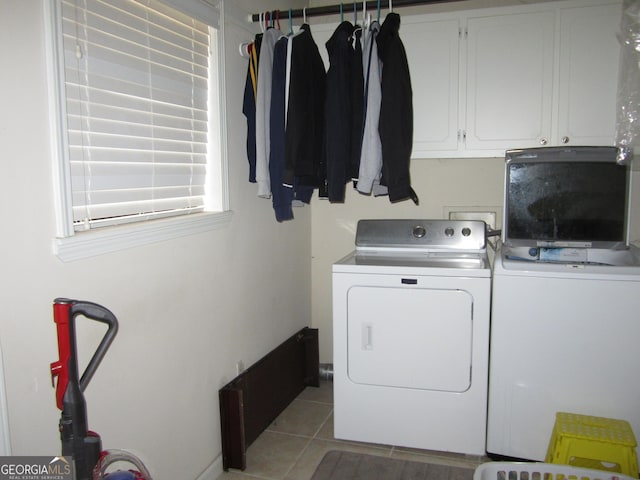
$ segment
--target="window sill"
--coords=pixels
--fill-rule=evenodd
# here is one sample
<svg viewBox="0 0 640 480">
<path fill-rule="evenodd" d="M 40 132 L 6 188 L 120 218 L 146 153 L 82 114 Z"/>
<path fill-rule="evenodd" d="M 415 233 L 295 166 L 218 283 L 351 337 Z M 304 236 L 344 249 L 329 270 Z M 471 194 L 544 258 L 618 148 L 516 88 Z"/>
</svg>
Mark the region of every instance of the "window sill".
<svg viewBox="0 0 640 480">
<path fill-rule="evenodd" d="M 202 213 L 180 217 L 112 227 L 77 233 L 73 237 L 59 238 L 54 239 L 54 252 L 62 262 L 70 262 L 136 247 L 173 239 L 189 235 L 201 233 L 224 227 L 230 223 L 233 213 L 229 211 L 217 213 Z"/>
</svg>

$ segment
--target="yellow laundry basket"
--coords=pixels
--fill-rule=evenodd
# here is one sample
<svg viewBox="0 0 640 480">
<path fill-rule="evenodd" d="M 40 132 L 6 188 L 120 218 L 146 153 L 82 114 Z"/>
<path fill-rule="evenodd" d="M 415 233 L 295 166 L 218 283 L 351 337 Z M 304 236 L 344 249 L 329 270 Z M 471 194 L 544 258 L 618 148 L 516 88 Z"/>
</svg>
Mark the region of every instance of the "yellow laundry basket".
<svg viewBox="0 0 640 480">
<path fill-rule="evenodd" d="M 638 479 L 638 462 L 636 452 L 637 441 L 628 421 L 562 412 L 558 412 L 549 445 L 545 461 L 548 463 L 570 465 L 578 467 L 619 472 Z"/>
</svg>

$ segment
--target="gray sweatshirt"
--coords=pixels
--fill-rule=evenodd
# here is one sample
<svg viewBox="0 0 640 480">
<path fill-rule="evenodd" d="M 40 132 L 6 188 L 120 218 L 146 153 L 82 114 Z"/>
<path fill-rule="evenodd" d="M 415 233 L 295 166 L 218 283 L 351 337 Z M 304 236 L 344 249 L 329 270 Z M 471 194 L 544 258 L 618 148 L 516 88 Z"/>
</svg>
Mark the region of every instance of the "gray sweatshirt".
<svg viewBox="0 0 640 480">
<path fill-rule="evenodd" d="M 378 130 L 381 100 L 382 99 L 381 84 L 382 67 L 378 57 L 376 38 L 380 28 L 379 23 L 375 21 L 370 25 L 368 35 L 364 37 L 363 64 L 365 81 L 366 109 L 357 189 L 360 193 L 369 194 L 373 191 L 374 196 L 384 195 L 388 194 L 387 187 L 380 185 L 382 162 L 382 147 Z"/>
<path fill-rule="evenodd" d="M 264 32 L 259 59 L 256 101 L 256 181 L 258 185 L 258 197 L 270 198 L 271 194 L 269 165 L 270 141 L 270 112 L 274 47 L 279 38 L 284 35 L 279 29 L 271 28 Z"/>
</svg>

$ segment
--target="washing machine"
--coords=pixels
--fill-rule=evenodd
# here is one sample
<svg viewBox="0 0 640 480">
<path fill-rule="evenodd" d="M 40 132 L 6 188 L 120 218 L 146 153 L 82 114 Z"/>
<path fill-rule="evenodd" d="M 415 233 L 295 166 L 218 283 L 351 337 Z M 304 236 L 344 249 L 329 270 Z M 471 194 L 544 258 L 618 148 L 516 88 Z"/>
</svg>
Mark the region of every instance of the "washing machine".
<svg viewBox="0 0 640 480">
<path fill-rule="evenodd" d="M 491 341 L 487 452 L 497 455 L 537 461 L 545 459 L 557 412 L 567 412 L 627 420 L 640 439 L 640 387 L 635 374 L 640 361 L 638 342 L 640 338 L 640 252 L 629 241 L 631 175 L 630 166 L 617 163 L 617 149 L 613 147 L 566 146 L 509 150 L 505 156 L 505 196 L 501 247 L 493 265 Z"/>
<path fill-rule="evenodd" d="M 485 223 L 475 221 L 422 220 L 362 220 L 358 222 L 355 251 L 333 264 L 334 432 L 336 438 L 381 444 L 480 455 L 485 454 L 486 438 L 491 272 L 486 249 Z"/>
<path fill-rule="evenodd" d="M 640 439 L 640 384 L 637 378 L 637 369 L 640 364 L 640 350 L 637 343 L 640 338 L 640 251 L 632 245 L 626 249 L 612 250 L 584 249 L 571 253 L 581 258 L 572 262 L 567 256 L 560 262 L 523 261 L 517 248 L 502 247 L 494 262 L 487 451 L 498 455 L 538 461 L 544 461 L 555 420 L 555 413 L 561 411 L 628 420 L 636 436 Z"/>
</svg>

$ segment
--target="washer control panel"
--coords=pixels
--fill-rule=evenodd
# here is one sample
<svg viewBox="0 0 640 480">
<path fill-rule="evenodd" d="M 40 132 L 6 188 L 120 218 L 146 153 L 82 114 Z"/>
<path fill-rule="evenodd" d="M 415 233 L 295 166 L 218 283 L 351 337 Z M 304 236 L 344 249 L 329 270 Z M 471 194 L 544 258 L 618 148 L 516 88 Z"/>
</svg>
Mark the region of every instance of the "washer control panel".
<svg viewBox="0 0 640 480">
<path fill-rule="evenodd" d="M 481 221 L 453 220 L 425 220 L 400 219 L 396 220 L 359 220 L 356 235 L 356 247 L 369 248 L 414 248 L 446 250 L 483 250 L 486 246 L 486 224 Z"/>
</svg>

